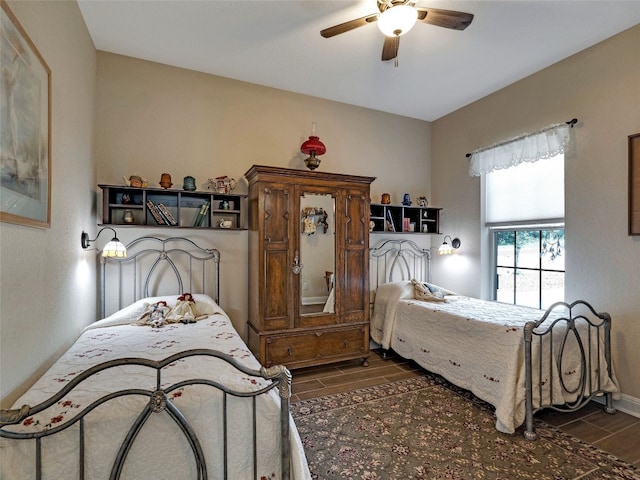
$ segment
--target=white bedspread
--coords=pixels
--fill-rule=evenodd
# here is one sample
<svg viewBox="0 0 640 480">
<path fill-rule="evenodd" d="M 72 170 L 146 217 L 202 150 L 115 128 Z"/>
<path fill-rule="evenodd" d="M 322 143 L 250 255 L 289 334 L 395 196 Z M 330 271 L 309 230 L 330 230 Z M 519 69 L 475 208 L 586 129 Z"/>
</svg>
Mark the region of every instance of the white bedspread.
<svg viewBox="0 0 640 480">
<path fill-rule="evenodd" d="M 447 296 L 447 302 L 424 302 L 413 299 L 413 286 L 407 282 L 382 284 L 377 291 L 370 331 L 372 338 L 386 349 L 391 348 L 404 358 L 412 359 L 428 370 L 443 376 L 453 383 L 470 391 L 496 408 L 496 427 L 500 432 L 511 433 L 525 421 L 525 380 L 523 326 L 526 322 L 539 320 L 544 312 L 540 310 L 459 296 Z M 580 359 L 576 339 L 567 342 L 562 366 L 564 379 L 570 387 L 577 382 L 580 371 Z M 542 383 L 553 383 L 554 399 L 576 400 L 562 391 L 558 370 L 552 372 L 542 371 Z M 615 379 L 610 379 L 604 370 L 599 374 L 604 390 L 618 392 Z M 554 335 L 554 352 L 558 350 L 562 335 Z M 538 381 L 538 372 L 534 370 L 534 386 Z M 534 397 L 535 408 L 540 404 Z M 554 330 L 562 328 L 559 323 Z M 543 401 L 549 401 L 546 394 Z"/>
<path fill-rule="evenodd" d="M 125 357 L 140 357 L 157 360 L 188 349 L 205 348 L 225 352 L 250 368 L 258 370 L 261 366 L 240 338 L 223 310 L 209 297 L 196 295 L 196 306 L 200 313 L 210 314 L 207 318 L 191 324 L 173 324 L 158 328 L 132 325 L 141 313 L 145 302 L 153 303 L 161 299 L 175 303 L 176 297 L 156 297 L 139 301 L 117 313 L 88 327 L 74 344 L 30 390 L 14 404 L 14 408 L 27 404 L 34 405 L 51 396 L 82 371 L 105 361 Z M 125 465 L 122 479 L 169 478 L 196 478 L 192 453 L 186 441 L 166 412 L 152 415 L 136 440 Z M 112 462 L 126 432 L 147 401 L 139 396 L 118 398 L 101 407 L 86 417 L 86 453 L 88 460 L 87 479 L 108 478 Z M 25 420 L 17 428 L 21 431 L 37 431 L 54 427 L 108 392 L 126 388 L 155 389 L 155 371 L 136 366 L 126 366 L 103 372 L 49 409 Z M 209 478 L 222 478 L 222 462 L 218 447 L 222 441 L 222 415 L 210 412 L 221 412 L 222 394 L 210 387 L 193 385 L 173 391 L 169 399 L 184 412 L 197 433 L 206 455 Z M 253 478 L 251 451 L 253 437 L 249 403 L 244 399 L 228 397 L 227 407 L 233 417 L 228 423 L 228 477 L 236 479 Z M 216 358 L 192 357 L 166 367 L 162 387 L 190 378 L 209 378 L 240 391 L 254 391 L 260 384 Z M 258 478 L 280 478 L 279 427 L 280 399 L 275 391 L 268 397 L 262 396 L 257 400 L 258 422 Z M 43 441 L 43 478 L 60 480 L 77 477 L 78 428 L 72 428 Z M 33 441 L 19 441 L 1 438 L 0 448 L 2 456 L 0 478 L 8 480 L 33 478 Z M 291 437 L 292 479 L 310 478 L 299 435 L 291 418 Z"/>
</svg>

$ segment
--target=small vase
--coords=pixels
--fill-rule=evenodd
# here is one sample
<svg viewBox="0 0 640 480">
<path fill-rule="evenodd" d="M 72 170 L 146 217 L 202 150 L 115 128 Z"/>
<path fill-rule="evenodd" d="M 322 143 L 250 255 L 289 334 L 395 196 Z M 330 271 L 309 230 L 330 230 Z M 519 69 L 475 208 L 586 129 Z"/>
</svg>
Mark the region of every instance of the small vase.
<svg viewBox="0 0 640 480">
<path fill-rule="evenodd" d="M 191 176 L 185 176 L 183 182 L 183 189 L 186 191 L 195 191 L 196 187 L 195 178 Z"/>
<path fill-rule="evenodd" d="M 167 173 L 163 173 L 161 176 L 160 182 L 159 183 L 161 187 L 167 189 L 171 187 L 173 185 L 171 179 L 171 175 Z"/>
</svg>

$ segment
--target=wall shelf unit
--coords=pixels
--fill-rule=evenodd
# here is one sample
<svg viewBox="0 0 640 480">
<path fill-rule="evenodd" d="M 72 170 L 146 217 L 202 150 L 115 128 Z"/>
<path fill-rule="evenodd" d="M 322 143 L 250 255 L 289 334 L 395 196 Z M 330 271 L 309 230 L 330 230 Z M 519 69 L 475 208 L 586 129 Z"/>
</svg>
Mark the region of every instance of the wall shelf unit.
<svg viewBox="0 0 640 480">
<path fill-rule="evenodd" d="M 370 219 L 373 223 L 373 230 L 370 231 L 374 234 L 381 233 L 434 234 L 440 233 L 439 226 L 440 214 L 441 208 L 397 205 L 385 204 L 370 204 Z"/>
<path fill-rule="evenodd" d="M 229 230 L 244 230 L 248 229 L 246 210 L 247 195 L 237 194 L 225 194 L 210 192 L 157 188 L 150 187 L 144 188 L 98 184 L 102 191 L 102 225 L 109 225 L 146 227 L 195 228 Z M 132 221 L 125 221 L 125 212 L 131 212 L 126 215 Z"/>
</svg>

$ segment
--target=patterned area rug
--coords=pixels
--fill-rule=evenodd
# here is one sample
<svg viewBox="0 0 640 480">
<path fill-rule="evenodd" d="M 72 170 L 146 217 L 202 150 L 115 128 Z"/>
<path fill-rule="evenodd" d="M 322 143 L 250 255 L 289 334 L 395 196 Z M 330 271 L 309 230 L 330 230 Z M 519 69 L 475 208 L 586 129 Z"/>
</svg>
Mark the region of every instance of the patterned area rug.
<svg viewBox="0 0 640 480">
<path fill-rule="evenodd" d="M 514 435 L 505 435 L 496 430 L 492 407 L 466 391 L 453 386 L 438 376 L 428 376 L 295 403 L 291 407 L 303 444 L 313 478 L 322 479 L 344 478 L 369 480 L 380 479 L 456 479 L 509 480 L 513 479 L 560 480 L 578 479 L 582 480 L 625 479 L 640 480 L 640 471 L 633 466 L 542 422 L 536 422 L 537 442 L 524 440 L 521 427 Z"/>
</svg>

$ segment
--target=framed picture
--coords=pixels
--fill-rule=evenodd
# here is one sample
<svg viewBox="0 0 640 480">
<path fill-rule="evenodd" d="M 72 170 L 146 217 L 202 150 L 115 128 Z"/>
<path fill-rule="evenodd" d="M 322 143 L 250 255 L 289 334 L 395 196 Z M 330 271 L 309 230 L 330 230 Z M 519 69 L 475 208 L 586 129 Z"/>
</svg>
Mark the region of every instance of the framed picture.
<svg viewBox="0 0 640 480">
<path fill-rule="evenodd" d="M 629 163 L 629 235 L 640 235 L 640 133 L 628 137 Z"/>
<path fill-rule="evenodd" d="M 42 228 L 50 228 L 51 172 L 51 74 L 50 69 L 5 1 L 0 0 L 0 86 L 0 175 L 0 221 Z"/>
</svg>

